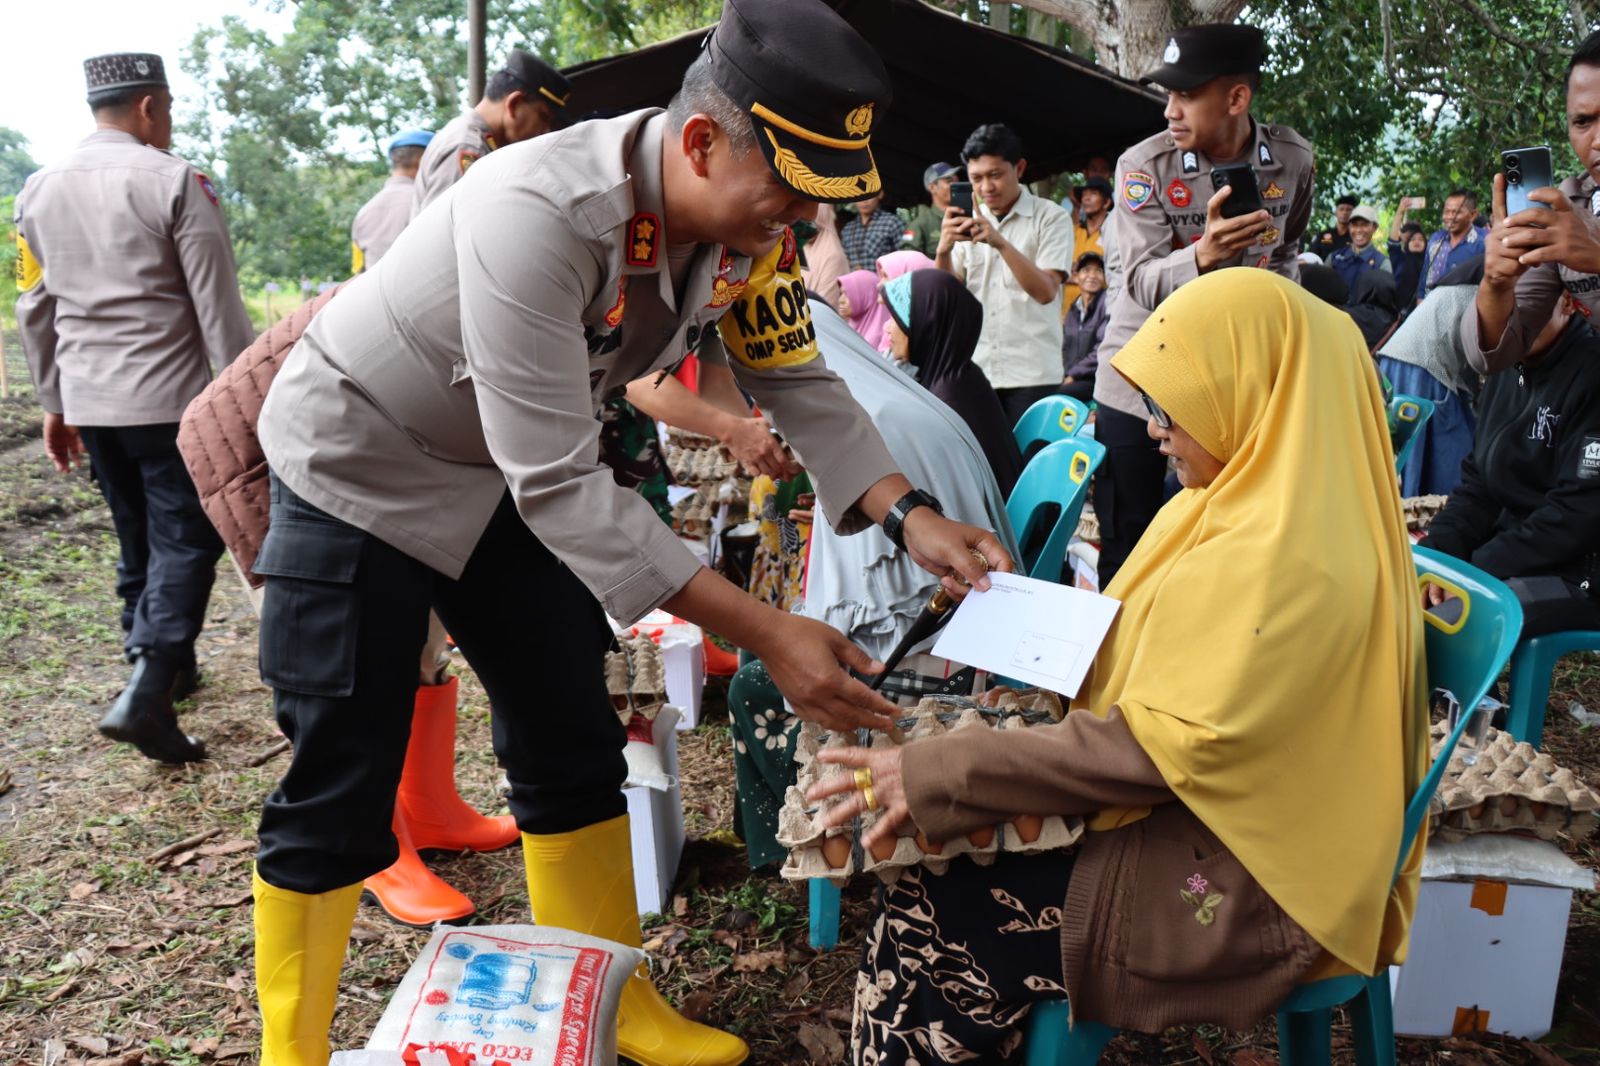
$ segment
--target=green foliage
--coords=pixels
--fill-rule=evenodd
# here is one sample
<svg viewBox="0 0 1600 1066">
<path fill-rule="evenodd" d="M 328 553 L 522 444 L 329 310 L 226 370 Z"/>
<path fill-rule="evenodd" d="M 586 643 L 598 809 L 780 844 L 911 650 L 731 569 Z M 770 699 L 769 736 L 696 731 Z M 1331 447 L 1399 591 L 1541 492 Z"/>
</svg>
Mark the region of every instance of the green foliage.
<svg viewBox="0 0 1600 1066">
<path fill-rule="evenodd" d="M 1586 28 L 1567 0 L 1342 0 L 1337 4 L 1306 4 L 1297 0 L 1260 0 L 1244 18 L 1268 31 L 1272 50 L 1257 114 L 1294 127 L 1315 145 L 1319 207 L 1330 213 L 1334 196 L 1349 190 L 1390 208 L 1404 195 L 1426 195 L 1430 206 L 1416 219 L 1431 227 L 1437 224 L 1445 193 L 1458 186 L 1477 190 L 1485 212 L 1501 149 L 1547 143 L 1555 150 L 1558 176 L 1579 169 L 1565 137 L 1565 64 Z"/>
<path fill-rule="evenodd" d="M 0 199 L 0 323 L 11 324 L 14 317 L 14 307 L 18 293 L 16 285 L 16 262 L 18 254 L 16 243 L 15 227 L 12 221 L 15 195 L 2 195 Z"/>
<path fill-rule="evenodd" d="M 0 126 L 0 197 L 12 196 L 21 190 L 24 180 L 40 166 L 31 156 L 27 150 L 28 141 L 21 133 L 8 127 Z M 9 221 L 9 211 L 5 217 Z"/>
<path fill-rule="evenodd" d="M 380 188 L 386 168 L 383 147 L 397 130 L 410 127 L 438 128 L 462 110 L 467 70 L 465 5 L 456 0 L 379 0 L 355 5 L 338 0 L 304 0 L 296 5 L 293 26 L 281 39 L 232 16 L 197 31 L 182 64 L 201 83 L 210 107 L 179 131 L 179 153 L 212 171 L 223 196 L 244 282 L 251 287 L 268 280 L 343 278 L 349 271 L 349 225 L 360 205 Z M 720 0 L 509 0 L 491 5 L 488 40 L 490 70 L 512 46 L 527 46 L 561 66 L 637 47 L 714 21 Z"/>
</svg>

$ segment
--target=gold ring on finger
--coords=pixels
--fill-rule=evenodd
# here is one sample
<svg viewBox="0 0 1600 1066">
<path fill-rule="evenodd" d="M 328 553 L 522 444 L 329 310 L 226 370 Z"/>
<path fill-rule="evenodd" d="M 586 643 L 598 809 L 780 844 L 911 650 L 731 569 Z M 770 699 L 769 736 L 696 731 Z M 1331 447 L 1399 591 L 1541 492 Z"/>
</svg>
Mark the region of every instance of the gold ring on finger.
<svg viewBox="0 0 1600 1066">
<path fill-rule="evenodd" d="M 867 812 L 876 812 L 879 807 L 873 787 L 869 784 L 862 787 L 861 791 Z"/>
<path fill-rule="evenodd" d="M 857 788 L 864 791 L 871 788 L 873 784 L 873 776 L 870 768 L 863 767 L 855 770 L 853 776 L 854 782 Z"/>
</svg>

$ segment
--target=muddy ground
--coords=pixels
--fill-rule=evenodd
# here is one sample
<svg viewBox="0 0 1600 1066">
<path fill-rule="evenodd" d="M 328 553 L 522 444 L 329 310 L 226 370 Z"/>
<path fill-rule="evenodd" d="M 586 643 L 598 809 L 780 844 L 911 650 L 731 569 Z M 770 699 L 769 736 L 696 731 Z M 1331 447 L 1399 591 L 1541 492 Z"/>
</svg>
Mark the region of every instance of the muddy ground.
<svg viewBox="0 0 1600 1066">
<path fill-rule="evenodd" d="M 112 579 L 116 545 L 106 510 L 86 475 L 57 476 L 43 458 L 38 410 L 25 395 L 0 401 L 0 790 L 0 872 L 0 1065 L 253 1062 L 258 1026 L 252 992 L 249 875 L 258 805 L 286 764 L 255 665 L 256 620 L 227 563 L 220 570 L 200 653 L 208 682 L 183 711 L 187 729 L 206 738 L 214 757 L 199 767 L 167 770 L 99 737 L 93 726 L 125 680 Z M 681 740 L 689 841 L 668 915 L 646 920 L 665 990 L 688 1013 L 741 1033 L 753 1046 L 756 1065 L 843 1061 L 854 969 L 871 897 L 863 884 L 846 891 L 841 948 L 821 955 L 807 948 L 805 891 L 770 874 L 751 875 L 733 838 L 730 744 L 719 686 L 711 685 L 708 721 Z M 1401 1063 L 1600 1063 L 1600 896 L 1581 894 L 1574 900 L 1554 1032 L 1538 1046 L 1498 1038 L 1400 1042 Z M 370 902 L 360 911 L 339 997 L 334 1046 L 360 1047 L 426 933 L 394 925 Z M 1249 1035 L 1203 1027 L 1115 1042 L 1106 1059 L 1116 1063 L 1268 1063 L 1276 1060 L 1275 1034 L 1266 1026 Z M 528 915 L 520 856 L 511 851 L 436 860 L 436 869 L 478 903 L 482 922 L 518 922 Z M 457 765 L 463 793 L 483 810 L 496 807 L 486 700 L 465 668 Z M 1581 732 L 1565 713 L 1551 713 L 1547 749 L 1600 786 L 1600 731 Z M 1567 660 L 1551 693 L 1554 707 L 1575 699 L 1600 709 L 1600 663 L 1591 657 Z M 1565 844 L 1581 862 L 1600 869 L 1596 843 Z M 1335 1037 L 1339 1062 L 1353 1060 L 1342 1017 Z M 27 380 L 12 343 L 11 381 Z"/>
</svg>

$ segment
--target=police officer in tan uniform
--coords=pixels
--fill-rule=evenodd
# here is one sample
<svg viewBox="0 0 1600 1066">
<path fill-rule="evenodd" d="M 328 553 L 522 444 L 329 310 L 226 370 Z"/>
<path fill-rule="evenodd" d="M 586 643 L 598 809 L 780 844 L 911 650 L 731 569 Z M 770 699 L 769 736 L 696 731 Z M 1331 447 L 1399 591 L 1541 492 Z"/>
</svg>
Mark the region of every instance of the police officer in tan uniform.
<svg viewBox="0 0 1600 1066">
<path fill-rule="evenodd" d="M 471 165 L 499 147 L 535 137 L 567 124 L 570 86 L 566 78 L 541 59 L 521 49 L 512 49 L 503 68 L 490 77 L 482 100 L 439 130 L 424 152 L 416 179 L 411 212 L 413 216 L 461 179 Z"/>
<path fill-rule="evenodd" d="M 410 219 L 416 177 L 424 151 L 434 136 L 430 131 L 415 129 L 402 132 L 393 139 L 387 152 L 392 172 L 382 188 L 359 209 L 352 223 L 352 274 L 358 274 L 374 265 L 388 250 Z"/>
<path fill-rule="evenodd" d="M 1167 129 L 1128 149 L 1118 161 L 1114 183 L 1118 202 L 1113 258 L 1120 261 L 1123 285 L 1112 294 L 1101 352 L 1101 366 L 1129 340 L 1159 303 L 1184 283 L 1212 270 L 1241 265 L 1266 268 L 1298 281 L 1297 253 L 1311 212 L 1314 165 L 1310 144 L 1288 127 L 1259 123 L 1249 112 L 1266 52 L 1262 31 L 1242 24 L 1197 25 L 1176 31 L 1166 46 L 1162 65 L 1142 79 L 1168 91 Z M 1102 589 L 1110 582 L 1162 504 L 1166 461 L 1146 432 L 1146 411 L 1139 393 L 1114 370 L 1096 376 L 1097 438 L 1108 451 L 1094 482 L 1094 503 L 1102 538 L 1098 571 Z M 1241 162 L 1253 166 L 1264 209 L 1227 220 L 1220 212 L 1229 190 L 1213 188 L 1212 169 Z"/>
<path fill-rule="evenodd" d="M 198 685 L 194 652 L 222 545 L 204 514 L 176 444 L 178 421 L 186 406 L 255 336 L 238 289 L 232 247 L 211 179 L 171 154 L 171 97 L 160 56 L 129 52 L 85 60 L 88 100 L 98 128 L 64 159 L 30 176 L 14 204 L 19 249 L 17 318 L 24 348 L 45 418 L 45 449 L 58 470 L 66 472 L 86 448 L 94 477 L 109 506 L 120 544 L 117 591 L 124 601 L 125 650 L 134 667 L 129 683 L 98 727 L 104 735 L 135 744 L 146 757 L 170 763 L 204 759 L 204 745 L 180 731 L 172 705 Z"/>
<path fill-rule="evenodd" d="M 1485 243 L 1483 280 L 1478 289 L 1475 305 L 1465 312 L 1461 325 L 1463 346 L 1470 364 L 1481 373 L 1498 372 L 1519 363 L 1552 316 L 1562 292 L 1568 293 L 1591 320 L 1600 309 L 1600 123 L 1600 34 L 1598 30 L 1580 43 L 1570 61 L 1566 89 L 1569 143 L 1586 170 L 1563 180 L 1557 189 L 1532 190 L 1528 197 L 1537 204 L 1507 217 L 1504 174 L 1495 177 L 1493 197 L 1493 224 Z"/>
<path fill-rule="evenodd" d="M 264 808 L 255 881 L 257 978 L 266 1064 L 325 1063 L 326 1030 L 362 878 L 394 861 L 390 815 L 431 602 L 486 688 L 522 840 L 534 920 L 638 945 L 621 726 L 608 701 L 601 665 L 612 636 L 604 612 L 625 623 L 660 605 L 758 653 L 797 713 L 837 728 L 886 727 L 895 708 L 846 672 L 882 668 L 828 626 L 767 607 L 700 565 L 638 494 L 618 486 L 598 456 L 598 405 L 637 378 L 669 372 L 691 351 L 724 360 L 716 324 L 748 287 L 753 258 L 779 254 L 786 225 L 815 215 L 817 201 L 855 202 L 881 188 L 870 141 L 888 101 L 888 76 L 872 49 L 822 0 L 732 0 L 668 111 L 644 110 L 495 150 L 410 224 L 377 268 L 357 278 L 313 320 L 272 386 L 258 428 L 273 474 L 272 525 L 253 569 L 266 577 L 260 665 L 295 755 Z M 740 384 L 769 413 L 815 479 L 819 508 L 844 533 L 881 521 L 891 538 L 956 589 L 956 575 L 986 585 L 975 551 L 1001 569 L 1012 565 L 994 534 L 950 521 L 899 473 L 875 429 L 822 359 L 795 338 L 737 346 L 730 359 Z M 742 1040 L 678 1017 L 641 974 L 626 983 L 617 1031 L 619 1054 L 646 1066 L 736 1064 L 748 1055 Z M 804 297 L 785 286 L 766 305 L 782 321 Z"/>
</svg>

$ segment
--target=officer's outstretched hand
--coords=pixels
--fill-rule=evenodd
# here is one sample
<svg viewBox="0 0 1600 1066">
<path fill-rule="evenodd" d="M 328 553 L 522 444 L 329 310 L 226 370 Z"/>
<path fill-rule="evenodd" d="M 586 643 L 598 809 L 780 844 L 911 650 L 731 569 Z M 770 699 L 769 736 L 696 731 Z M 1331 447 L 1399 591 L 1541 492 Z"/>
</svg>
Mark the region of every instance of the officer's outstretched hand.
<svg viewBox="0 0 1600 1066">
<path fill-rule="evenodd" d="M 1221 207 L 1232 192 L 1232 187 L 1224 185 L 1207 201 L 1206 229 L 1196 246 L 1196 265 L 1201 274 L 1214 269 L 1252 245 L 1271 225 L 1271 214 L 1264 209 L 1230 219 L 1222 216 Z"/>
<path fill-rule="evenodd" d="M 67 424 L 62 415 L 46 412 L 44 421 L 43 436 L 47 456 L 59 473 L 67 473 L 76 468 L 85 452 L 77 429 Z"/>
<path fill-rule="evenodd" d="M 833 731 L 868 728 L 888 731 L 892 725 L 892 717 L 898 713 L 895 705 L 847 673 L 847 668 L 863 674 L 879 674 L 885 667 L 830 626 L 815 620 L 785 613 L 757 650 L 767 671 L 793 711 L 803 719 L 816 722 Z"/>
<path fill-rule="evenodd" d="M 736 419 L 727 433 L 719 439 L 749 475 L 765 475 L 779 481 L 797 476 L 801 469 L 785 452 L 782 442 L 774 435 L 765 419 L 758 417 Z"/>
<path fill-rule="evenodd" d="M 1015 565 L 995 533 L 943 517 L 930 507 L 916 507 L 905 517 L 903 536 L 907 550 L 918 565 L 941 578 L 941 585 L 958 601 L 972 588 L 987 590 L 990 584 L 986 576 L 988 571 L 1014 572 Z"/>
</svg>

